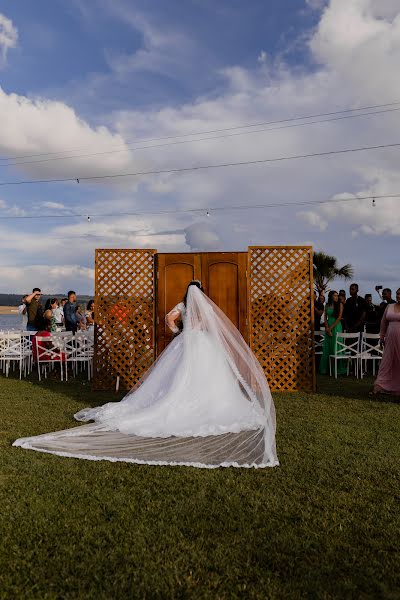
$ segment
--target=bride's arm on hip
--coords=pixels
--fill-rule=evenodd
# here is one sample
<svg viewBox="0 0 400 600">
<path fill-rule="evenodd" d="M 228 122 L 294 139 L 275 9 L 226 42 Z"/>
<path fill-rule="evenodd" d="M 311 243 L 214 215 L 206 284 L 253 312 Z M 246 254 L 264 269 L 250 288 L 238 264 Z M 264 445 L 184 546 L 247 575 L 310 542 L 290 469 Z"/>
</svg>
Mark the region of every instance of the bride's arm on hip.
<svg viewBox="0 0 400 600">
<path fill-rule="evenodd" d="M 175 307 L 166 315 L 165 319 L 166 323 L 169 328 L 173 333 L 177 333 L 180 331 L 175 322 L 181 318 L 181 311 L 176 307 Z"/>
</svg>

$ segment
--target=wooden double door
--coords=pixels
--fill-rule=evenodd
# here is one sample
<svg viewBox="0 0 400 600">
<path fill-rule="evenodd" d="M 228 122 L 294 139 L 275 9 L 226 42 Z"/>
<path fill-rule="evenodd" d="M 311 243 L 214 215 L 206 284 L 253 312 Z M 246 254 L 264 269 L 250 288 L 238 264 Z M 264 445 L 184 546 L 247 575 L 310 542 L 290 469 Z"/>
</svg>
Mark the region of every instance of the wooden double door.
<svg viewBox="0 0 400 600">
<path fill-rule="evenodd" d="M 221 309 L 239 330 L 246 341 L 248 341 L 247 320 L 247 252 L 237 252 L 233 253 L 199 253 L 157 254 L 157 295 L 156 318 L 156 351 L 158 356 L 172 339 L 172 335 L 165 323 L 165 316 L 175 305 L 182 301 L 189 282 L 194 279 L 200 279 L 205 292 Z"/>
</svg>

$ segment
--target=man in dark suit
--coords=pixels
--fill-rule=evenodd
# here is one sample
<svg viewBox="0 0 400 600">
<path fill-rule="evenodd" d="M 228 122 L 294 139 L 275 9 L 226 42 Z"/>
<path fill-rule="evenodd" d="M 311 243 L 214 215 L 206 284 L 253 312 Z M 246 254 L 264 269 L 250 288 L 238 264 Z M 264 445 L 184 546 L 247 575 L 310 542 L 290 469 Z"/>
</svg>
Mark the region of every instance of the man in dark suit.
<svg viewBox="0 0 400 600">
<path fill-rule="evenodd" d="M 367 308 L 365 299 L 358 295 L 359 285 L 353 282 L 350 287 L 350 296 L 345 302 L 343 315 L 344 317 L 346 332 L 353 333 L 363 331 L 364 325 L 365 324 Z"/>
</svg>

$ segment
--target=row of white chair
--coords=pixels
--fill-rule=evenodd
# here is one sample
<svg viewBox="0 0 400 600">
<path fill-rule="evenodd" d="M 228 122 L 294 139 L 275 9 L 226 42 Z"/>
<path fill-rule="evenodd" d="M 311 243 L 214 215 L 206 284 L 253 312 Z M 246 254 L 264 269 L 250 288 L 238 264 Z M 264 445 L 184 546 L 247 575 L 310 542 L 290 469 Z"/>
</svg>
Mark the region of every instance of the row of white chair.
<svg viewBox="0 0 400 600">
<path fill-rule="evenodd" d="M 54 369 L 55 365 L 60 365 L 61 380 L 68 378 L 68 367 L 70 366 L 74 375 L 80 370 L 86 369 L 88 378 L 90 381 L 93 371 L 94 339 L 93 332 L 89 330 L 78 332 L 74 335 L 70 332 L 59 332 L 53 333 L 49 336 L 37 336 L 34 332 L 20 331 L 0 332 L 0 367 L 7 376 L 9 375 L 10 367 L 19 363 L 20 380 L 31 372 L 35 363 L 37 367 L 40 381 L 43 374 L 46 378 L 48 369 Z M 31 339 L 35 336 L 34 341 Z"/>
<path fill-rule="evenodd" d="M 334 373 L 336 379 L 338 372 L 338 361 L 347 361 L 347 375 L 350 371 L 350 364 L 354 363 L 356 377 L 363 377 L 367 370 L 368 362 L 372 362 L 372 370 L 374 377 L 376 373 L 376 364 L 382 360 L 383 350 L 379 342 L 380 338 L 380 334 L 364 333 L 347 333 L 343 332 L 337 334 L 335 354 L 330 355 L 329 369 L 332 376 L 332 361 L 334 364 Z M 324 339 L 326 334 L 324 330 L 314 331 L 315 351 L 315 355 L 320 357 L 323 353 Z"/>
</svg>

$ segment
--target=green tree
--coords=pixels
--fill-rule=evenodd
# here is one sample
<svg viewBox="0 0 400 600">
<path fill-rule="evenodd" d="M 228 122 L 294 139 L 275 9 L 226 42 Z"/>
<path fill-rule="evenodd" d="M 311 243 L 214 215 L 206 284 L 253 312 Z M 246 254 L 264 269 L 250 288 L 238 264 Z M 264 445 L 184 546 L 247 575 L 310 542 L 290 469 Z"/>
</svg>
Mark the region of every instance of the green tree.
<svg viewBox="0 0 400 600">
<path fill-rule="evenodd" d="M 323 252 L 315 252 L 313 259 L 314 283 L 317 292 L 325 292 L 327 289 L 330 282 L 335 279 L 340 278 L 347 280 L 353 277 L 354 270 L 351 264 L 347 264 L 341 267 L 338 266 L 336 257 L 328 255 Z"/>
</svg>

